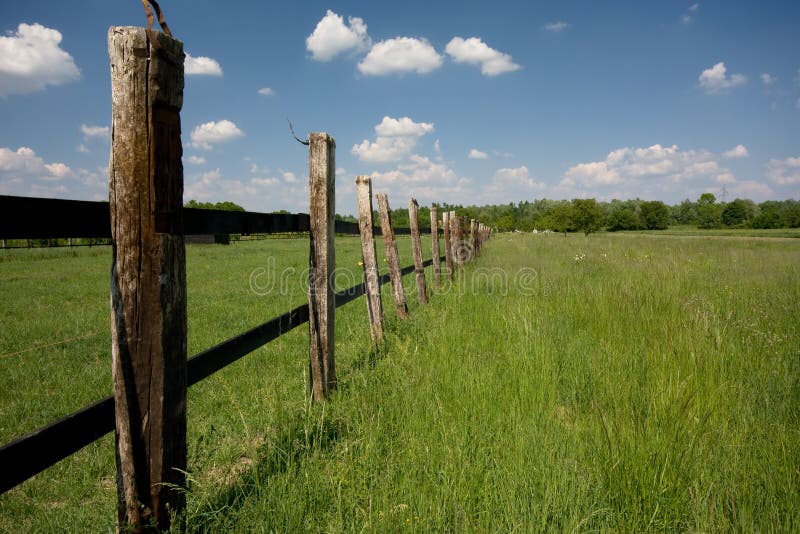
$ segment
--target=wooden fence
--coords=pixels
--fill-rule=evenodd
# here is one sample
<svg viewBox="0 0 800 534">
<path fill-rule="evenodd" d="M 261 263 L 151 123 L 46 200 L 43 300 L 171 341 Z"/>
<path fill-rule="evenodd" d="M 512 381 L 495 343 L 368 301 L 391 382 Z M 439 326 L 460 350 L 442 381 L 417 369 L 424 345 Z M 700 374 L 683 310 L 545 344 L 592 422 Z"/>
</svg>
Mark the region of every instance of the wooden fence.
<svg viewBox="0 0 800 534">
<path fill-rule="evenodd" d="M 365 294 L 370 332 L 374 342 L 379 344 L 384 331 L 380 286 L 391 281 L 398 316 L 408 316 L 401 276 L 414 272 L 419 303 L 429 301 L 424 268 L 433 265 L 437 285 L 440 280 L 440 261 L 446 260 L 444 275 L 452 279 L 457 268 L 477 255 L 492 232 L 485 225 L 459 217 L 453 211 L 443 214 L 444 257 L 439 253 L 439 222 L 435 208 L 431 209 L 431 229 L 418 226 L 416 200 L 410 199 L 410 229 L 392 228 L 387 195 L 377 194 L 381 227 L 373 227 L 371 178 L 360 175 L 356 180 L 359 223 L 334 220 L 335 142 L 327 133 L 309 135 L 309 214 L 271 214 L 183 208 L 180 127 L 183 76 L 182 43 L 162 33 L 136 28 L 110 28 L 109 39 L 112 74 L 112 153 L 109 168 L 110 203 L 0 196 L 0 238 L 15 239 L 64 237 L 112 239 L 111 309 L 113 395 L 0 447 L 0 494 L 8 490 L 115 429 L 117 459 L 118 521 L 122 529 L 156 523 L 161 530 L 169 527 L 170 512 L 181 512 L 185 506 L 183 492 L 174 489 L 185 485 L 186 454 L 186 388 L 300 325 L 309 322 L 310 395 L 320 402 L 336 387 L 334 329 L 335 309 Z M 186 359 L 186 293 L 184 235 L 213 234 L 270 234 L 306 232 L 310 241 L 309 302 Z M 334 238 L 336 234 L 361 235 L 364 283 L 334 293 L 332 275 L 335 268 Z M 395 234 L 411 234 L 414 264 L 400 268 Z M 383 234 L 389 272 L 380 276 L 377 270 L 375 232 Z M 431 260 L 422 261 L 420 234 L 432 233 L 433 251 Z"/>
</svg>

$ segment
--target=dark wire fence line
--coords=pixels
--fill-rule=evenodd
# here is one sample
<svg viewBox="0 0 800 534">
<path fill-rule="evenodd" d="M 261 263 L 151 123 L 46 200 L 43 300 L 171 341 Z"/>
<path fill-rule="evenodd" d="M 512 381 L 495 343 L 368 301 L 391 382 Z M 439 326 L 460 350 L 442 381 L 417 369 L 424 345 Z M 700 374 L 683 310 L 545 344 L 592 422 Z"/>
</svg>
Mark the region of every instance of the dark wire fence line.
<svg viewBox="0 0 800 534">
<path fill-rule="evenodd" d="M 0 447 L 0 495 L 5 492 L 97 440 L 114 429 L 114 396 L 109 396 Z M 187 361 L 187 377 L 189 387 L 309 320 L 308 304 L 304 304 L 197 354 Z M 62 232 L 66 226 L 53 219 L 57 215 L 69 215 L 70 211 L 84 209 L 81 216 L 75 213 L 71 227 L 97 233 L 99 224 L 109 225 L 108 203 L 51 199 L 0 196 L 0 237 L 7 230 L 34 219 L 35 209 L 52 208 L 45 220 L 37 220 L 31 231 L 35 235 L 48 232 L 57 224 Z M 265 214 L 184 208 L 184 215 L 193 230 L 201 227 L 214 230 L 209 233 L 218 233 L 218 227 L 233 228 L 237 225 L 273 229 L 276 233 L 285 232 L 286 225 L 308 225 L 308 214 Z M 366 292 L 363 282 L 335 294 L 335 308 L 348 304 Z M 345 221 L 335 221 L 336 232 L 350 235 L 359 233 L 358 224 Z M 414 264 L 401 269 L 402 276 L 415 272 Z M 384 285 L 391 280 L 387 272 L 379 277 L 379 284 Z M 410 233 L 410 229 L 399 228 L 394 231 L 399 234 Z M 432 258 L 422 264 L 427 267 L 433 264 Z M 13 235 L 25 234 L 24 227 Z M 202 216 L 208 216 L 212 222 L 203 221 Z M 441 254 L 440 262 L 446 258 Z"/>
</svg>

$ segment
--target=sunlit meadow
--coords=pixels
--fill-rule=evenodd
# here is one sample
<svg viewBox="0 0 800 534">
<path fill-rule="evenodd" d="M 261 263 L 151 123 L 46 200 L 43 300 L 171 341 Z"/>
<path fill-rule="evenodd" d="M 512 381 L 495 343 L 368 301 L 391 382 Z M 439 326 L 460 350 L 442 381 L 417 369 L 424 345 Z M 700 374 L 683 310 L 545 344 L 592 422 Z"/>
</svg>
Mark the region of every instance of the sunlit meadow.
<svg viewBox="0 0 800 534">
<path fill-rule="evenodd" d="M 431 304 L 417 306 L 411 276 L 405 277 L 411 319 L 396 319 L 388 287 L 384 285 L 384 308 L 388 323 L 385 344 L 372 351 L 363 297 L 337 310 L 336 355 L 340 387 L 330 402 L 314 407 L 307 402 L 307 329 L 303 325 L 189 390 L 189 528 L 196 531 L 632 531 L 794 531 L 800 527 L 800 243 L 792 240 L 657 237 L 628 235 L 495 235 L 453 284 L 437 290 L 428 268 Z M 2 337 L 0 341 L 0 439 L 5 442 L 110 393 L 108 304 L 109 250 L 5 251 L 0 257 Z M 300 280 L 274 291 L 252 291 L 251 274 L 260 267 L 301 273 L 307 261 L 308 241 L 272 239 L 258 242 L 188 248 L 189 346 L 191 355 L 305 301 Z M 115 502 L 113 441 L 109 435 L 0 498 L 0 531 L 105 531 L 113 528 Z M 337 265 L 358 273 L 360 250 L 357 238 L 337 239 Z M 401 263 L 411 264 L 410 241 L 400 239 Z"/>
</svg>

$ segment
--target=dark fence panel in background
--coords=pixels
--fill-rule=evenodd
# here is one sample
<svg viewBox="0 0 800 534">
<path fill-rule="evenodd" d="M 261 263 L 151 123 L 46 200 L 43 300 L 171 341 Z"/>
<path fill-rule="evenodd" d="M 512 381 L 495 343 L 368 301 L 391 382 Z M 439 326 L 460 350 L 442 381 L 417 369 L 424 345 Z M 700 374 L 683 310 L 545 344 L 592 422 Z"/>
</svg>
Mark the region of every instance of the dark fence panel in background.
<svg viewBox="0 0 800 534">
<path fill-rule="evenodd" d="M 0 195 L 0 239 L 40 239 L 65 237 L 84 238 L 111 238 L 109 202 L 102 202 L 4 196 Z M 309 232 L 309 215 L 304 213 L 292 214 L 245 212 L 190 208 L 183 208 L 183 234 L 188 235 L 232 234 L 270 234 L 304 232 Z M 340 234 L 359 235 L 358 223 L 335 220 L 335 232 Z M 410 228 L 395 228 L 396 235 L 410 235 Z M 421 228 L 421 232 L 430 232 L 425 228 Z M 379 234 L 377 226 L 374 231 Z"/>
<path fill-rule="evenodd" d="M 99 202 L 7 196 L 0 196 L 0 239 L 41 239 L 61 237 L 111 238 L 109 206 L 108 202 Z"/>
</svg>

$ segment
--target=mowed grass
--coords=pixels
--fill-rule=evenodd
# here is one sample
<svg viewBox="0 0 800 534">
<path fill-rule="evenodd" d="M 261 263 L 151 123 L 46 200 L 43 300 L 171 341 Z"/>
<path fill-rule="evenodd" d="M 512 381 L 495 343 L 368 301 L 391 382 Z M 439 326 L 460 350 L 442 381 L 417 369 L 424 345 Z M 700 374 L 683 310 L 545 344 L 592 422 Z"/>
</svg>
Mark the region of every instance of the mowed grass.
<svg viewBox="0 0 800 534">
<path fill-rule="evenodd" d="M 385 285 L 386 341 L 378 351 L 371 351 L 363 297 L 337 310 L 337 368 L 340 384 L 331 401 L 317 407 L 307 403 L 307 331 L 302 326 L 189 390 L 189 528 L 195 531 L 473 531 L 696 530 L 797 531 L 800 522 L 800 245 L 792 241 L 656 238 L 648 236 L 496 235 L 456 282 L 433 293 L 429 306 L 417 306 L 411 276 L 406 279 L 411 318 L 399 321 Z M 107 323 L 109 253 L 94 251 L 73 256 L 22 255 L 1 263 L 3 354 L 96 331 L 96 336 L 0 358 L 0 425 L 5 441 L 110 392 Z M 299 273 L 307 262 L 307 240 L 270 241 L 223 247 L 188 248 L 190 354 L 305 301 Z M 0 498 L 0 531 L 104 531 L 114 526 L 113 442 L 108 436 Z M 250 275 L 274 256 L 276 271 L 293 266 L 298 272 L 286 289 L 259 296 L 250 289 Z M 338 266 L 358 269 L 359 250 L 356 238 L 337 239 Z M 403 264 L 411 263 L 410 243 L 404 238 L 399 245 Z"/>
</svg>

